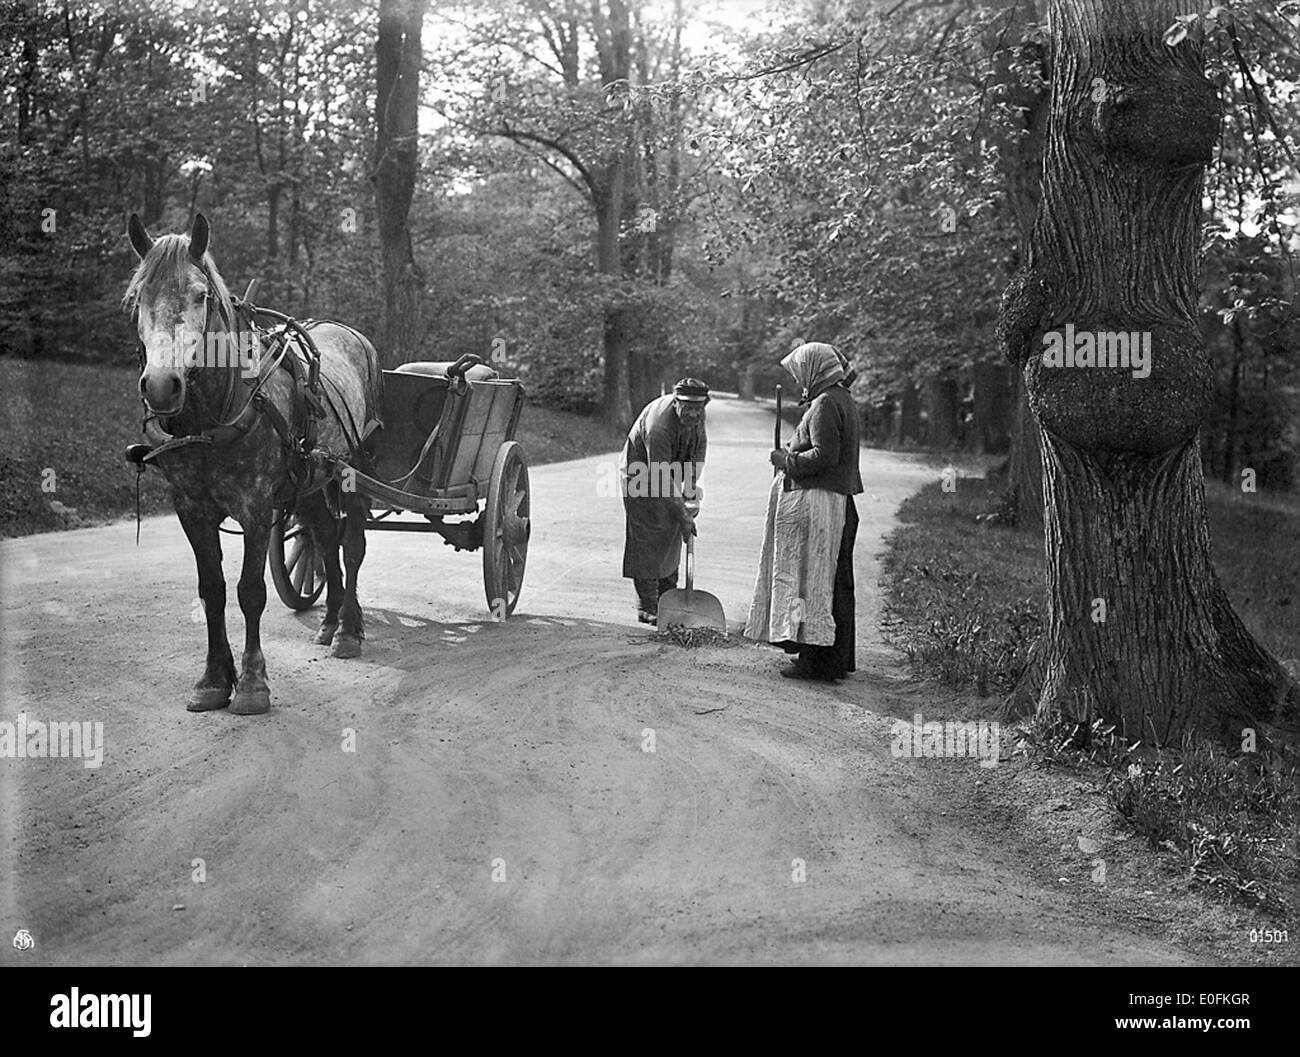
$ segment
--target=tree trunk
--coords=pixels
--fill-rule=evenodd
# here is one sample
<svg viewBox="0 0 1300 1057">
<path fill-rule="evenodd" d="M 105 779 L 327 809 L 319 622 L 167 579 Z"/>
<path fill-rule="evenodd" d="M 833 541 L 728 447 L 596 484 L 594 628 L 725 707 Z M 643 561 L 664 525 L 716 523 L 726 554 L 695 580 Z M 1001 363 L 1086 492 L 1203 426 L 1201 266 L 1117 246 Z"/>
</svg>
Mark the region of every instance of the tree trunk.
<svg viewBox="0 0 1300 1057">
<path fill-rule="evenodd" d="M 39 64 L 39 52 L 35 36 L 36 30 L 35 19 L 28 13 L 25 21 L 21 55 L 21 72 L 17 82 L 17 141 L 20 146 L 26 146 L 31 140 L 31 128 L 35 110 L 34 102 L 35 96 L 34 88 L 36 72 Z"/>
<path fill-rule="evenodd" d="M 1029 259 L 1008 288 L 999 327 L 1008 353 L 1023 368 L 1029 401 L 1039 424 L 1044 468 L 1048 617 L 1046 631 L 1015 701 L 1046 716 L 1086 725 L 1099 718 L 1118 725 L 1127 739 L 1166 745 L 1193 731 L 1236 742 L 1245 726 L 1291 738 L 1300 727 L 1300 691 L 1249 634 L 1233 611 L 1211 564 L 1198 431 L 1212 397 L 1212 370 L 1196 320 L 1202 178 L 1218 133 L 1219 103 L 1202 70 L 1201 46 L 1189 38 L 1173 49 L 1162 44 L 1162 33 L 1189 4 L 1185 0 L 1054 0 L 1051 13 L 1053 69 L 1049 138 Z M 1149 375 L 1125 366 L 1057 366 L 1047 361 L 1045 335 L 1061 336 L 1068 325 L 1076 335 L 1118 331 L 1150 334 Z"/>
<path fill-rule="evenodd" d="M 1022 113 L 1021 123 L 1010 138 L 999 136 L 999 157 L 1009 205 L 1016 223 L 1018 238 L 1017 267 L 1030 257 L 1033 228 L 1038 209 L 1050 103 L 1049 93 L 1036 82 L 1013 69 L 1010 52 L 1000 53 L 996 82 L 1007 85 L 1007 104 Z M 1029 407 L 1019 363 L 1012 364 L 1013 416 L 1008 464 L 1008 486 L 1016 524 L 1032 531 L 1041 531 L 1043 516 L 1042 472 L 1038 428 Z M 1042 6 L 1030 0 L 1017 6 L 1009 17 L 1007 40 L 1022 32 L 1022 26 L 1039 20 Z M 1036 44 L 1023 50 L 1021 58 L 1038 66 L 1045 79 L 1050 80 L 1050 57 L 1041 55 Z"/>
<path fill-rule="evenodd" d="M 929 447 L 948 452 L 956 446 L 958 403 L 956 382 L 946 378 L 931 378 L 926 385 L 929 416 L 929 428 L 927 443 Z"/>
<path fill-rule="evenodd" d="M 151 227 L 162 218 L 166 197 L 167 175 L 169 167 L 167 157 L 160 152 L 145 163 L 144 184 L 145 182 L 142 220 L 146 227 Z"/>
<path fill-rule="evenodd" d="M 632 340 L 628 311 L 624 307 L 612 306 L 606 309 L 603 331 L 603 345 L 605 353 L 604 392 L 604 417 L 610 424 L 622 429 L 630 428 L 633 416 L 628 368 L 629 364 L 629 350 Z"/>
<path fill-rule="evenodd" d="M 999 454 L 1008 452 L 1014 420 L 1014 391 L 1009 370 L 1005 362 L 984 362 L 974 365 L 974 401 L 971 431 L 975 440 L 975 451 L 987 454 Z"/>
<path fill-rule="evenodd" d="M 739 371 L 739 400 L 751 402 L 755 400 L 755 368 L 750 364 Z"/>
<path fill-rule="evenodd" d="M 381 0 L 376 55 L 376 144 L 373 177 L 381 260 L 380 279 L 383 310 L 379 351 L 385 366 L 394 366 L 414 358 L 421 332 L 420 307 L 421 276 L 413 255 L 408 218 L 414 191 L 418 160 L 418 108 L 422 26 L 427 0 Z"/>
<path fill-rule="evenodd" d="M 900 405 L 897 424 L 896 445 L 901 447 L 908 442 L 918 443 L 920 434 L 920 400 L 916 387 L 910 386 L 903 391 L 900 400 Z"/>
<path fill-rule="evenodd" d="M 631 335 L 628 319 L 629 311 L 621 302 L 621 296 L 611 288 L 607 295 L 610 299 L 605 309 L 603 336 L 604 362 L 602 407 L 606 421 L 621 428 L 630 426 L 632 415 L 629 372 Z M 607 167 L 599 194 L 594 197 L 597 219 L 597 254 L 598 272 L 612 280 L 621 280 L 622 272 L 619 232 L 625 176 L 623 161 L 618 157 Z"/>
<path fill-rule="evenodd" d="M 1015 513 L 1015 524 L 1028 530 L 1042 531 L 1044 499 L 1043 495 L 1041 449 L 1038 424 L 1029 405 L 1023 378 L 1017 369 L 1015 391 L 1015 417 L 1009 462 L 1008 487 Z"/>
<path fill-rule="evenodd" d="M 267 186 L 268 208 L 266 254 L 265 264 L 273 267 L 278 257 L 279 205 L 282 198 L 282 186 L 277 179 Z"/>
<path fill-rule="evenodd" d="M 1229 400 L 1228 421 L 1222 458 L 1222 480 L 1231 486 L 1237 483 L 1240 423 L 1239 401 L 1241 368 L 1244 344 L 1240 312 L 1233 318 L 1233 356 Z"/>
</svg>

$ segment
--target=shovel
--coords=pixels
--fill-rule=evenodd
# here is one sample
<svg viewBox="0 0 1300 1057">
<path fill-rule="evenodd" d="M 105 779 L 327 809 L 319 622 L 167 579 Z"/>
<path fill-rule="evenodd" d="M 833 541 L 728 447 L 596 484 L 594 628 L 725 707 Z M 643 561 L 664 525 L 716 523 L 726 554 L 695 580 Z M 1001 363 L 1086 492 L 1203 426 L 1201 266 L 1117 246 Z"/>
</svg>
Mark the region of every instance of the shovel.
<svg viewBox="0 0 1300 1057">
<path fill-rule="evenodd" d="M 673 589 L 659 596 L 657 628 L 661 630 L 673 627 L 696 628 L 713 628 L 726 633 L 726 622 L 724 612 L 719 599 L 711 593 L 695 590 L 693 586 L 694 572 L 694 534 L 686 540 L 686 589 Z"/>
</svg>

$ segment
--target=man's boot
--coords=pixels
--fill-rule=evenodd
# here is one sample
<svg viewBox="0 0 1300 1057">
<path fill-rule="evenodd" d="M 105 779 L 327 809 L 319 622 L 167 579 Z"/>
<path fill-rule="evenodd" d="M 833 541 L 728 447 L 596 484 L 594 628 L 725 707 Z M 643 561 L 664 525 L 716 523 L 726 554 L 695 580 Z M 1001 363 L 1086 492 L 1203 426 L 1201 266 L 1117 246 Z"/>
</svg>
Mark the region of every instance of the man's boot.
<svg viewBox="0 0 1300 1057">
<path fill-rule="evenodd" d="M 637 618 L 639 622 L 656 625 L 659 593 L 658 582 L 652 578 L 634 578 L 633 582 L 638 598 L 638 607 Z"/>
</svg>

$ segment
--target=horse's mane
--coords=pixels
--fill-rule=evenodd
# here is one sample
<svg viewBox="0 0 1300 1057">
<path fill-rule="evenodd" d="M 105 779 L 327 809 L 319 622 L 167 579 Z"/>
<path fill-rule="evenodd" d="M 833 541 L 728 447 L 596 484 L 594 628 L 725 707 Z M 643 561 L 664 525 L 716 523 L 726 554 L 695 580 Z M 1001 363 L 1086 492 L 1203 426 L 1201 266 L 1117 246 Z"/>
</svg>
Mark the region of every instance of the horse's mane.
<svg viewBox="0 0 1300 1057">
<path fill-rule="evenodd" d="M 190 238 L 186 235 L 167 234 L 156 238 L 152 247 L 139 263 L 129 281 L 121 302 L 124 309 L 135 312 L 146 289 L 153 289 L 158 283 L 178 285 L 186 281 L 189 267 L 196 264 L 189 255 Z M 216 310 L 231 330 L 237 318 L 229 292 L 209 253 L 205 252 L 201 262 L 196 265 L 204 275 L 216 299 Z"/>
</svg>

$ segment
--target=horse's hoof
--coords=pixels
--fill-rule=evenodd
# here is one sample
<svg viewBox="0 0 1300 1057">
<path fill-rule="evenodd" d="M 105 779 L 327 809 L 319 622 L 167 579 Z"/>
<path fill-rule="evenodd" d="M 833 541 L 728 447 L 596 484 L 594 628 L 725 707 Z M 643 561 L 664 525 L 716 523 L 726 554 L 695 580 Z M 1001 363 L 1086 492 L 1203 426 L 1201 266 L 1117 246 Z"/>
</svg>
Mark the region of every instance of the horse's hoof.
<svg viewBox="0 0 1300 1057">
<path fill-rule="evenodd" d="M 345 659 L 357 657 L 361 654 L 361 638 L 351 633 L 340 631 L 335 637 L 333 642 L 332 655 L 337 658 Z"/>
<path fill-rule="evenodd" d="M 221 709 L 226 707 L 230 700 L 232 692 L 230 688 L 195 688 L 186 707 L 188 711 L 197 712 Z"/>
<path fill-rule="evenodd" d="M 232 714 L 243 715 L 257 715 L 267 713 L 270 708 L 270 702 L 269 689 L 263 688 L 246 692 L 242 691 L 236 693 L 230 704 L 229 710 Z"/>
<path fill-rule="evenodd" d="M 337 623 L 331 624 L 324 624 L 323 622 L 313 639 L 314 644 L 329 645 L 333 640 L 338 627 Z"/>
</svg>

